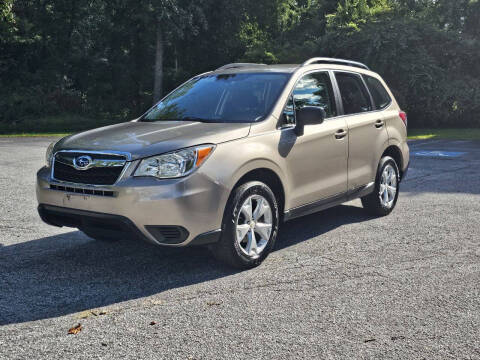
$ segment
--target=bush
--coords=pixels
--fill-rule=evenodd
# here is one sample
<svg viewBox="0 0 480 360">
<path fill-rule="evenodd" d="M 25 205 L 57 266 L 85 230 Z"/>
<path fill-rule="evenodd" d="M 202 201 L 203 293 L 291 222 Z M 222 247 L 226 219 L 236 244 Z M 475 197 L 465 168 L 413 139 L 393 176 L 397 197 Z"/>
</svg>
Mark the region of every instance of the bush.
<svg viewBox="0 0 480 360">
<path fill-rule="evenodd" d="M 68 133 L 81 131 L 120 122 L 122 121 L 117 118 L 91 118 L 73 114 L 63 113 L 63 114 L 33 118 L 23 118 L 7 123 L 0 123 L 0 133 L 3 134 L 28 133 Z"/>
<path fill-rule="evenodd" d="M 358 30 L 343 29 L 339 31 L 327 33 L 318 44 L 317 51 L 323 55 L 352 59 L 366 63 L 375 71 L 381 74 L 391 88 L 400 104 L 409 113 L 409 124 L 413 127 L 448 127 L 469 126 L 480 127 L 480 120 L 477 116 L 480 105 L 480 69 L 477 60 L 480 55 L 480 43 L 463 40 L 458 33 L 443 31 L 418 19 L 392 19 L 389 15 L 360 26 Z"/>
</svg>

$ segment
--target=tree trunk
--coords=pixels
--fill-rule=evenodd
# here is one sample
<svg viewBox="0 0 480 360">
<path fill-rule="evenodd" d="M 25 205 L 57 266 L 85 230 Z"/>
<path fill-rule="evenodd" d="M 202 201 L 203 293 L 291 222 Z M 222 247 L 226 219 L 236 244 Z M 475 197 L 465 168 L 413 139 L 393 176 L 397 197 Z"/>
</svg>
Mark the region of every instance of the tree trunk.
<svg viewBox="0 0 480 360">
<path fill-rule="evenodd" d="M 175 58 L 175 74 L 179 73 L 178 72 L 178 61 L 177 50 L 176 45 L 174 49 L 175 55 L 174 54 Z"/>
<path fill-rule="evenodd" d="M 164 48 L 163 35 L 161 26 L 159 21 L 157 25 L 156 38 L 156 50 L 155 61 L 154 84 L 154 90 L 153 97 L 154 103 L 158 102 L 161 98 L 162 94 L 163 78 L 163 56 Z"/>
</svg>

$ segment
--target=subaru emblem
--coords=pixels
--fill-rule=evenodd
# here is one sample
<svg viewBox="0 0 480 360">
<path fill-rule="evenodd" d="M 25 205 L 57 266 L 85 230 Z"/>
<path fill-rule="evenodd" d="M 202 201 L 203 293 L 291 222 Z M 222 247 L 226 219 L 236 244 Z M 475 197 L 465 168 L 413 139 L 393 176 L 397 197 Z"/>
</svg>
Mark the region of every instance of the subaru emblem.
<svg viewBox="0 0 480 360">
<path fill-rule="evenodd" d="M 84 156 L 81 156 L 74 158 L 73 163 L 74 167 L 79 170 L 86 170 L 92 162 L 92 158 L 91 157 L 87 155 L 82 155 Z"/>
</svg>

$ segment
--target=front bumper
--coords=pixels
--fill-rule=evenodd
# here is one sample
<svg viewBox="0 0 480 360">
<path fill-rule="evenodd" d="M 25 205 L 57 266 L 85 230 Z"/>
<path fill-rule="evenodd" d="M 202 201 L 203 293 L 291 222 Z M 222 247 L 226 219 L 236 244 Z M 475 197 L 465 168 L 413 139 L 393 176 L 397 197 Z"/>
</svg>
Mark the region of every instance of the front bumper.
<svg viewBox="0 0 480 360">
<path fill-rule="evenodd" d="M 36 190 L 40 216 L 46 222 L 52 225 L 75 227 L 81 229 L 101 229 L 127 235 L 136 238 L 140 238 L 159 245 L 182 246 L 215 242 L 219 239 L 224 208 L 230 191 L 213 179 L 198 171 L 185 178 L 164 180 L 145 177 L 134 179 L 128 171 L 113 186 L 94 186 L 82 184 L 69 184 L 52 180 L 49 169 L 44 167 L 38 171 Z M 168 229 L 179 236 L 168 238 Z"/>
</svg>

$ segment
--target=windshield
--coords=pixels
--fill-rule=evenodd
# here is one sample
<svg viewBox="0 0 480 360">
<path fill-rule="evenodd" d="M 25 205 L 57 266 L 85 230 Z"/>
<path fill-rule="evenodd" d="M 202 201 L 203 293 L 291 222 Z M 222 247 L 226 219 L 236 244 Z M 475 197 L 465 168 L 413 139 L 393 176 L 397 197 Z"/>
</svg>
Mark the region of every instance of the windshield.
<svg viewBox="0 0 480 360">
<path fill-rule="evenodd" d="M 174 91 L 157 104 L 143 117 L 141 121 L 178 120 L 187 120 L 211 122 L 254 122 L 262 120 L 271 110 L 291 74 L 283 73 L 241 73 L 239 74 L 218 74 L 199 76 L 189 81 Z"/>
</svg>

